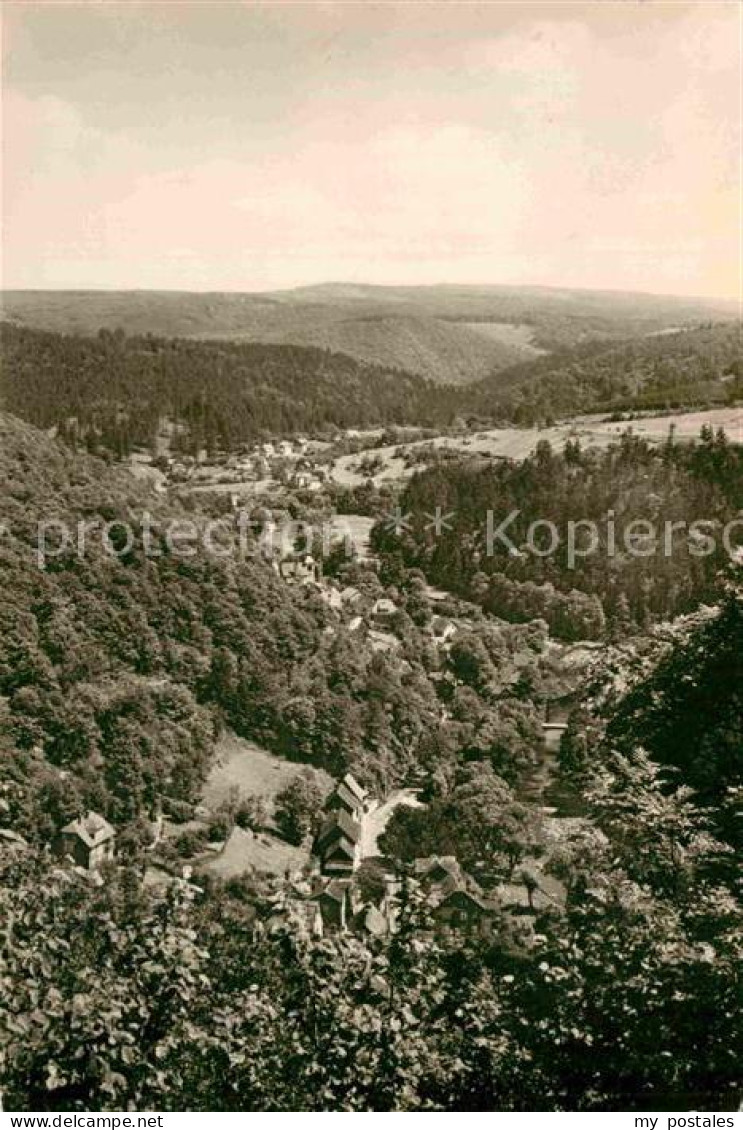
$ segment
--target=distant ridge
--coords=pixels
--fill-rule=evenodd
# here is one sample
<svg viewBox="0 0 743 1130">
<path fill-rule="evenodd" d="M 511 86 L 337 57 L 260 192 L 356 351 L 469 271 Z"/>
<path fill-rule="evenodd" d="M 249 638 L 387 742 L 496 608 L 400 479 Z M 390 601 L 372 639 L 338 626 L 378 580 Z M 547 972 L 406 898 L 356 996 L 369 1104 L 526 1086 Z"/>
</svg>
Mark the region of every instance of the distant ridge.
<svg viewBox="0 0 743 1130">
<path fill-rule="evenodd" d="M 737 304 L 656 296 L 529 287 L 440 285 L 403 287 L 333 282 L 274 292 L 82 291 L 6 290 L 2 296 L 3 317 L 18 324 L 59 332 L 92 335 L 103 329 L 121 329 L 129 335 L 153 334 L 166 337 L 206 338 L 314 346 L 345 353 L 361 361 L 405 370 L 441 383 L 469 383 L 556 349 L 601 339 L 613 341 L 713 319 L 730 319 L 737 315 Z"/>
</svg>

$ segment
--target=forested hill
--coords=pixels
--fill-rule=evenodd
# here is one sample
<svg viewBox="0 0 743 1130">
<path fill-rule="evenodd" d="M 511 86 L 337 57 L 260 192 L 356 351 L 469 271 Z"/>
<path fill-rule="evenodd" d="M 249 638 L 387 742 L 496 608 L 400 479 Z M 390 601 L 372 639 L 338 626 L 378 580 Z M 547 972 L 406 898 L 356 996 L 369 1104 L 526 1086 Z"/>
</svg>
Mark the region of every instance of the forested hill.
<svg viewBox="0 0 743 1130">
<path fill-rule="evenodd" d="M 266 434 L 414 422 L 421 425 L 447 423 L 455 413 L 455 390 L 435 387 L 419 376 L 361 363 L 343 354 L 291 345 L 270 345 L 133 337 L 102 330 L 96 337 L 68 336 L 3 324 L 0 341 L 3 358 L 0 401 L 6 409 L 43 428 L 73 421 L 79 437 L 93 432 L 101 446 L 123 454 L 135 443 L 149 443 L 163 414 L 187 423 L 194 444 L 230 446 Z"/>
<path fill-rule="evenodd" d="M 386 662 L 340 632 L 324 634 L 330 615 L 325 604 L 287 587 L 261 559 L 211 556 L 197 542 L 193 556 L 174 555 L 163 535 L 169 521 L 195 517 L 149 493 L 124 471 L 72 452 L 10 416 L 0 414 L 0 575 L 0 790 L 11 827 L 41 840 L 86 805 L 125 825 L 151 812 L 161 795 L 192 800 L 208 767 L 218 720 L 280 753 L 341 773 L 349 766 L 368 780 L 406 763 L 426 717 L 432 717 L 433 692 L 425 681 L 403 685 L 398 677 L 389 679 L 384 703 L 378 696 L 379 679 L 386 679 Z M 65 552 L 53 552 L 39 569 L 37 545 L 39 523 L 64 523 L 72 539 Z M 135 543 L 131 551 L 112 556 L 103 546 L 102 523 L 127 522 Z M 152 552 L 144 556 L 144 511 L 151 513 Z M 90 528 L 79 553 L 78 522 Z M 61 526 L 48 541 L 59 546 Z"/>
<path fill-rule="evenodd" d="M 332 293 L 288 293 L 275 295 L 135 292 L 6 292 L 1 298 L 6 317 L 20 325 L 65 333 L 96 334 L 101 328 L 113 331 L 120 328 L 133 337 L 151 334 L 166 337 L 299 345 L 348 354 L 363 364 L 402 369 L 441 383 L 465 383 L 531 356 L 535 351 L 525 342 L 510 343 L 468 324 L 439 317 L 421 303 L 374 299 L 353 302 Z"/>
<path fill-rule="evenodd" d="M 602 452 L 581 449 L 579 441 L 568 441 L 563 452 L 555 452 L 546 440 L 522 463 L 445 459 L 410 478 L 400 498 L 401 512 L 410 516 L 402 537 L 379 522 L 372 534 L 375 550 L 410 567 L 422 568 L 431 582 L 476 601 L 491 614 L 517 622 L 544 617 L 554 634 L 565 639 L 600 638 L 607 629 L 618 638 L 718 599 L 733 548 L 743 540 L 737 516 L 743 506 L 743 448 L 706 429 L 697 444 L 675 443 L 672 437 L 659 449 L 627 431 L 618 444 Z M 638 521 L 650 524 L 650 535 L 637 550 L 630 535 Z M 429 520 L 437 508 L 449 516 L 446 528 L 434 537 Z M 505 538 L 494 536 L 488 545 L 487 514 L 491 514 L 494 531 L 504 521 Z"/>
<path fill-rule="evenodd" d="M 270 293 L 205 293 L 138 291 L 7 291 L 2 294 L 3 316 L 19 325 L 65 333 L 94 335 L 101 329 L 122 329 L 127 335 L 211 339 L 313 346 L 347 354 L 364 363 L 406 370 L 443 384 L 472 382 L 533 356 L 541 350 L 572 348 L 587 341 L 615 341 L 717 318 L 735 318 L 735 303 L 635 294 L 528 287 L 478 286 L 376 286 L 328 284 Z"/>
<path fill-rule="evenodd" d="M 468 410 L 479 415 L 501 417 L 528 423 L 593 411 L 663 409 L 690 406 L 710 406 L 743 397 L 743 370 L 741 366 L 741 323 L 732 321 L 699 326 L 678 332 L 639 337 L 614 344 L 592 342 L 509 368 L 467 388 Z"/>
<path fill-rule="evenodd" d="M 592 411 L 715 405 L 742 397 L 740 326 L 727 323 L 625 342 L 608 348 L 605 342 L 585 345 L 495 373 L 487 380 L 466 388 L 437 385 L 408 372 L 361 363 L 348 355 L 302 346 L 137 337 L 104 330 L 94 337 L 64 335 L 3 323 L 0 332 L 3 363 L 0 375 L 0 405 L 40 427 L 60 427 L 63 437 L 121 454 L 151 441 L 164 415 L 184 423 L 190 447 L 232 447 L 260 436 L 338 428 L 401 425 L 444 427 L 461 418 L 532 424 Z"/>
<path fill-rule="evenodd" d="M 601 718 L 573 718 L 561 776 L 578 781 L 588 810 L 581 820 L 555 821 L 541 805 L 518 804 L 507 785 L 519 763 L 531 770 L 542 732 L 533 704 L 543 628 L 520 629 L 473 616 L 440 667 L 412 617 L 426 618 L 420 577 L 410 578 L 398 663 L 349 636 L 321 602 L 297 595 L 260 562 L 172 555 L 161 535 L 166 522 L 187 516 L 115 468 L 57 445 L 31 426 L 0 414 L 0 853 L 0 917 L 3 921 L 4 1105 L 15 1111 L 217 1110 L 736 1110 L 740 1100 L 740 898 L 732 829 L 740 783 L 742 621 L 739 590 L 669 641 L 662 654 L 636 657 L 631 644 L 612 654 L 614 695 Z M 142 881 L 143 851 L 157 803 L 189 807 L 208 763 L 215 727 L 226 720 L 239 732 L 339 774 L 348 766 L 385 795 L 411 776 L 426 775 L 428 808 L 398 808 L 384 835 L 424 824 L 426 849 L 483 868 L 488 894 L 475 896 L 493 924 L 491 931 L 436 930 L 422 890 L 406 880 L 406 853 L 392 851 L 399 882 L 397 929 L 381 934 L 307 931 L 302 885 L 247 874 L 223 883 L 201 874 L 196 884 L 175 880 L 165 892 Z M 85 553 L 57 553 L 39 570 L 35 554 L 37 522 L 136 522 L 145 507 L 151 512 L 156 557 L 134 549 L 109 557 L 91 530 Z M 117 858 L 101 884 L 49 857 L 51 833 L 86 806 L 106 814 L 117 827 Z M 707 467 L 728 457 L 718 442 L 701 453 Z M 557 896 L 531 905 L 540 877 Z M 518 672 L 506 657 L 509 641 L 524 656 Z M 668 779 L 640 746 L 678 772 Z M 529 892 L 528 907 L 512 900 L 520 882 Z"/>
<path fill-rule="evenodd" d="M 738 584 L 731 583 L 719 608 L 710 616 L 708 609 L 673 628 L 652 665 L 640 660 L 629 676 L 630 691 L 619 695 L 618 704 L 609 699 L 607 743 L 629 757 L 641 746 L 656 763 L 676 768 L 680 782 L 694 790 L 696 800 L 705 805 L 716 832 L 740 851 L 743 847 L 743 583 L 743 570 L 738 571 Z M 621 678 L 616 681 L 623 690 L 627 685 Z"/>
</svg>

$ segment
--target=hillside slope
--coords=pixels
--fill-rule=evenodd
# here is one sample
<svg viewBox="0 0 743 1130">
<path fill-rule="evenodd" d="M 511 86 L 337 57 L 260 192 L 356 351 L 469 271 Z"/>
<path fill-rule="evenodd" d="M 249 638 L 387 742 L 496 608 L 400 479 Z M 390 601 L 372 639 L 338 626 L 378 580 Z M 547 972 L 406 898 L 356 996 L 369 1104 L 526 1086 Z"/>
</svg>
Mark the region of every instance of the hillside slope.
<svg viewBox="0 0 743 1130">
<path fill-rule="evenodd" d="M 241 553 L 235 531 L 232 553 L 224 554 L 231 527 L 223 527 L 218 555 L 197 535 L 205 516 L 156 496 L 124 470 L 72 452 L 26 424 L 0 412 L 0 793 L 5 821 L 22 834 L 41 841 L 86 806 L 95 808 L 119 824 L 131 824 L 153 812 L 161 800 L 190 801 L 196 797 L 211 762 L 217 724 L 225 724 L 276 754 L 316 765 L 337 776 L 351 766 L 362 777 L 403 772 L 412 755 L 410 734 L 422 734 L 435 716 L 433 688 L 418 671 L 403 679 L 365 644 L 349 637 L 319 598 L 286 585 L 258 555 Z M 177 552 L 168 535 L 188 520 L 198 531 L 184 552 Z M 387 687 L 383 705 L 378 694 L 380 677 Z"/>
<path fill-rule="evenodd" d="M 0 378 L 0 405 L 39 427 L 64 427 L 74 419 L 77 436 L 97 435 L 102 445 L 119 454 L 126 453 L 133 443 L 147 443 L 163 415 L 186 423 L 193 444 L 233 446 L 261 435 L 332 428 L 381 426 L 398 423 L 446 423 L 455 412 L 454 389 L 437 387 L 417 375 L 362 363 L 348 356 L 302 346 L 126 337 L 106 331 L 93 337 L 63 335 L 5 324 L 0 330 L 3 363 Z"/>
<path fill-rule="evenodd" d="M 530 348 L 504 344 L 463 325 L 439 319 L 422 310 L 391 308 L 373 301 L 351 309 L 341 302 L 238 294 L 197 294 L 128 292 L 8 292 L 2 297 L 5 317 L 20 325 L 65 333 L 95 334 L 101 329 L 122 329 L 128 334 L 226 340 L 311 346 L 344 352 L 365 363 L 404 369 L 443 383 L 458 383 L 479 379 L 492 371 L 531 357 Z"/>
<path fill-rule="evenodd" d="M 663 409 L 687 406 L 714 406 L 743 396 L 741 361 L 741 322 L 732 320 L 626 340 L 615 344 L 595 342 L 570 350 L 563 350 L 493 375 L 467 388 L 468 408 L 483 415 L 502 414 L 523 423 L 555 417 L 612 409 Z"/>
<path fill-rule="evenodd" d="M 448 286 L 416 287 L 379 287 L 342 284 L 330 284 L 262 294 L 125 291 L 5 291 L 2 297 L 3 317 L 18 324 L 65 333 L 96 334 L 101 327 L 133 335 L 152 334 L 173 337 L 213 338 L 308 345 L 345 352 L 361 361 L 400 368 L 443 383 L 466 383 L 535 356 L 535 349 L 552 350 L 603 338 L 617 339 L 650 333 L 715 317 L 734 317 L 734 304 L 661 297 L 520 287 Z M 526 328 L 527 334 L 512 334 L 513 326 Z"/>
</svg>

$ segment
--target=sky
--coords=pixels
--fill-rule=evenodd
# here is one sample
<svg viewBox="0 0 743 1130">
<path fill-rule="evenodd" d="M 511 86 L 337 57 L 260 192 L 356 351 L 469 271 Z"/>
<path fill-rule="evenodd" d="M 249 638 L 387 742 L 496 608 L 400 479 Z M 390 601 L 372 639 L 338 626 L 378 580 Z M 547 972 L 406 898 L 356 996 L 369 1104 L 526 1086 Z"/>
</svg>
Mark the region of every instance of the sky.
<svg viewBox="0 0 743 1130">
<path fill-rule="evenodd" d="M 262 3 L 99 2 L 77 3 L 4 0 L 2 7 L 2 285 L 9 288 L 133 288 L 254 291 L 333 281 L 386 284 L 485 283 L 532 284 L 737 297 L 741 287 L 741 56 L 743 11 L 736 1 L 595 0 L 574 2 Z"/>
</svg>

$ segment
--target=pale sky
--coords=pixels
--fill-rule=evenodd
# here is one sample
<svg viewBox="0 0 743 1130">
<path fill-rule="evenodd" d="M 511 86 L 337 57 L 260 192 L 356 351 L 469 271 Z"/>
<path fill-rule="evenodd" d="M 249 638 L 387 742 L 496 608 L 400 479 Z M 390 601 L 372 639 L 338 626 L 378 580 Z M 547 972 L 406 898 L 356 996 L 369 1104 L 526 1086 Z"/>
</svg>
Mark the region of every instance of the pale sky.
<svg viewBox="0 0 743 1130">
<path fill-rule="evenodd" d="M 737 2 L 622 0 L 564 3 L 326 3 L 34 2 L 3 3 L 3 286 L 257 291 L 324 281 L 387 283 L 528 283 L 738 297 L 740 281 L 741 111 L 741 10 Z"/>
</svg>

